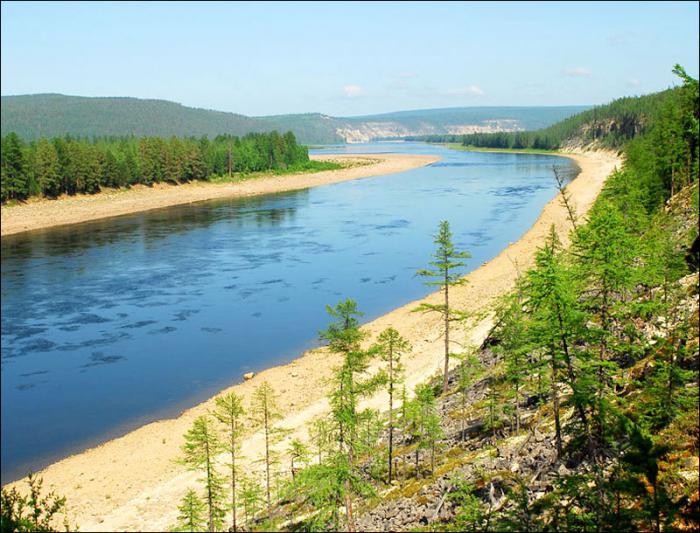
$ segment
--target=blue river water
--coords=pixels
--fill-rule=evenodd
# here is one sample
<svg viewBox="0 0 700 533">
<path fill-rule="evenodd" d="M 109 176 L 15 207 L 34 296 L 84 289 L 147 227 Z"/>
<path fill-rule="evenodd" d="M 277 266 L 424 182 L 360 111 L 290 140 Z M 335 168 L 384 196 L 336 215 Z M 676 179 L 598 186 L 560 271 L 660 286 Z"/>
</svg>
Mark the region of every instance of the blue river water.
<svg viewBox="0 0 700 533">
<path fill-rule="evenodd" d="M 553 163 L 574 177 L 578 170 L 569 159 L 551 156 L 461 152 L 419 143 L 378 143 L 327 147 L 318 153 L 410 152 L 441 155 L 442 161 L 414 170 L 298 191 L 243 199 L 222 199 L 5 237 L 1 240 L 1 277 L 2 483 L 8 482 L 66 456 L 160 418 L 172 416 L 240 380 L 243 373 L 290 361 L 304 350 L 318 345 L 317 333 L 328 324 L 325 306 L 352 297 L 370 320 L 432 291 L 415 276 L 416 269 L 427 267 L 439 221 L 449 219 L 457 248 L 470 251 L 469 270 L 478 267 L 530 228 L 545 203 L 554 196 Z"/>
</svg>

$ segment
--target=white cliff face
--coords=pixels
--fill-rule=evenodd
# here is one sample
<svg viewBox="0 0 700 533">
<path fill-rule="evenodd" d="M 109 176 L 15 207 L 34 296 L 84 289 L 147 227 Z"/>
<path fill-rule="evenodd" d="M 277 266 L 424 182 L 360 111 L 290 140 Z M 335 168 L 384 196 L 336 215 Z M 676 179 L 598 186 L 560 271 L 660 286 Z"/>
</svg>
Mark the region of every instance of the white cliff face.
<svg viewBox="0 0 700 533">
<path fill-rule="evenodd" d="M 397 137 L 412 135 L 436 133 L 436 128 L 421 128 L 420 131 L 426 133 L 416 133 L 416 131 L 396 122 L 386 121 L 388 122 L 367 122 L 355 124 L 349 124 L 337 128 L 336 133 L 345 139 L 346 143 L 357 143 L 368 142 L 376 138 Z"/>
<path fill-rule="evenodd" d="M 486 120 L 479 124 L 454 124 L 441 127 L 428 123 L 422 123 L 415 127 L 409 127 L 394 121 L 381 121 L 346 123 L 336 128 L 336 133 L 348 143 L 362 143 L 381 138 L 412 136 L 414 135 L 451 134 L 459 135 L 463 134 L 478 133 L 506 132 L 523 130 L 518 120 L 502 119 L 504 120 Z"/>
</svg>

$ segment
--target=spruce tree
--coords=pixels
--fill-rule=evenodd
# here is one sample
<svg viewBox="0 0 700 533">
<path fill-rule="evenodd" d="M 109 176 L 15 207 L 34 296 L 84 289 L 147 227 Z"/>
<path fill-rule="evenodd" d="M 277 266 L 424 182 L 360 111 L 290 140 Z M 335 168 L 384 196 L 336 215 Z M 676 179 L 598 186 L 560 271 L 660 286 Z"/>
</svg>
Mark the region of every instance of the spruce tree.
<svg viewBox="0 0 700 533">
<path fill-rule="evenodd" d="M 460 363 L 456 370 L 457 376 L 457 386 L 460 396 L 460 440 L 464 441 L 466 438 L 466 429 L 465 425 L 467 420 L 468 396 L 470 388 L 474 383 L 483 370 L 481 363 L 472 349 L 468 351 L 454 356 L 460 360 Z"/>
<path fill-rule="evenodd" d="M 2 177 L 2 197 L 3 201 L 10 199 L 23 199 L 27 197 L 28 193 L 28 178 L 27 165 L 23 151 L 23 144 L 19 137 L 13 132 L 5 136 L 2 140 L 2 148 L 0 154 Z"/>
<path fill-rule="evenodd" d="M 497 325 L 495 329 L 495 335 L 500 341 L 494 348 L 495 352 L 501 355 L 505 363 L 504 379 L 512 388 L 511 394 L 513 401 L 513 420 L 511 427 L 517 434 L 520 430 L 520 406 L 524 393 L 524 385 L 531 372 L 528 354 L 532 351 L 532 347 L 528 342 L 528 334 L 529 318 L 524 308 L 523 284 L 520 278 L 516 282 L 516 289 L 511 293 L 506 295 L 498 302 L 496 309 Z"/>
<path fill-rule="evenodd" d="M 263 502 L 262 490 L 259 484 L 251 477 L 241 477 L 241 483 L 240 498 L 243 506 L 246 522 L 248 522 L 257 514 L 261 507 L 261 503 Z"/>
<path fill-rule="evenodd" d="M 582 315 L 579 309 L 571 274 L 563 262 L 563 255 L 560 242 L 553 225 L 545 245 L 536 252 L 535 267 L 529 270 L 525 281 L 528 307 L 532 316 L 528 334 L 534 347 L 542 352 L 547 357 L 551 372 L 550 381 L 550 395 L 552 399 L 555 427 L 555 439 L 558 456 L 562 454 L 562 433 L 560 417 L 560 401 L 559 384 L 561 380 L 559 373 L 562 366 L 567 369 L 568 383 L 573 392 L 573 398 L 583 428 L 587 432 L 587 420 L 578 390 L 571 352 L 572 339 L 582 327 L 581 320 Z"/>
<path fill-rule="evenodd" d="M 193 489 L 189 489 L 181 501 L 181 505 L 178 507 L 179 513 L 176 526 L 171 531 L 180 532 L 191 532 L 206 531 L 207 522 L 204 515 L 206 506 Z"/>
<path fill-rule="evenodd" d="M 434 243 L 438 245 L 437 249 L 433 256 L 434 260 L 429 263 L 436 269 L 432 270 L 423 269 L 418 271 L 418 275 L 434 279 L 434 281 L 426 281 L 425 284 L 431 286 L 438 286 L 443 291 L 444 303 L 439 305 L 423 303 L 416 310 L 440 312 L 444 321 L 444 360 L 443 383 L 443 395 L 448 392 L 448 380 L 450 347 L 449 326 L 453 316 L 451 312 L 449 301 L 449 288 L 463 284 L 467 281 L 454 271 L 466 265 L 461 259 L 466 259 L 472 256 L 467 252 L 456 251 L 452 242 L 452 236 L 448 221 L 441 221 L 438 233 L 435 237 Z"/>
<path fill-rule="evenodd" d="M 318 456 L 318 463 L 321 464 L 323 460 L 324 453 L 326 454 L 331 453 L 332 449 L 333 432 L 332 423 L 330 420 L 324 417 L 318 417 L 311 422 L 311 426 L 309 431 L 311 440 Z"/>
<path fill-rule="evenodd" d="M 410 343 L 402 337 L 396 329 L 392 328 L 388 328 L 381 333 L 378 339 L 378 347 L 382 360 L 387 362 L 387 390 L 389 397 L 388 421 L 389 425 L 388 458 L 388 483 L 391 484 L 392 478 L 394 423 L 393 417 L 394 411 L 393 403 L 395 386 L 403 382 L 403 377 L 404 369 L 401 363 L 401 356 L 411 350 Z"/>
<path fill-rule="evenodd" d="M 308 461 L 309 451 L 306 445 L 299 439 L 295 438 L 290 442 L 287 453 L 290 460 L 290 472 L 293 480 L 296 476 L 298 470 L 297 466 L 299 463 L 306 464 Z M 297 461 L 297 465 L 295 465 L 295 461 Z"/>
<path fill-rule="evenodd" d="M 282 417 L 279 413 L 274 390 L 268 382 L 264 381 L 254 390 L 252 405 L 251 409 L 256 419 L 257 423 L 261 425 L 264 432 L 265 440 L 265 458 L 264 458 L 266 474 L 266 497 L 268 520 L 271 525 L 272 519 L 271 486 L 271 473 L 270 469 L 275 459 L 275 455 L 270 448 L 279 432 L 273 426 L 274 422 Z"/>
<path fill-rule="evenodd" d="M 37 181 L 43 195 L 52 198 L 58 196 L 61 190 L 61 181 L 58 154 L 54 145 L 45 139 L 41 139 L 37 142 L 36 155 L 36 163 Z"/>
<path fill-rule="evenodd" d="M 596 454 L 598 458 L 607 445 L 605 430 L 609 404 L 608 397 L 611 375 L 618 369 L 614 355 L 626 348 L 618 343 L 614 326 L 619 313 L 628 299 L 632 276 L 632 262 L 635 256 L 635 242 L 617 206 L 605 199 L 595 205 L 588 223 L 575 233 L 574 243 L 578 269 L 576 273 L 588 287 L 584 300 L 584 306 L 591 320 L 588 329 L 589 342 L 596 346 L 596 355 L 589 363 L 593 389 L 589 399 L 595 424 L 594 438 Z"/>
<path fill-rule="evenodd" d="M 352 480 L 355 476 L 355 458 L 358 444 L 357 435 L 359 419 L 357 409 L 358 400 L 374 392 L 386 379 L 383 372 L 371 377 L 360 378 L 368 371 L 369 362 L 375 354 L 375 350 L 363 350 L 360 343 L 367 333 L 360 331 L 358 319 L 362 314 L 357 308 L 356 301 L 348 299 L 337 304 L 335 308 L 327 306 L 327 312 L 335 321 L 328 326 L 327 330 L 320 332 L 320 339 L 328 341 L 330 351 L 341 355 L 343 359 L 340 367 L 336 370 L 334 378 L 335 386 L 331 393 L 330 402 L 333 416 L 338 426 L 339 449 L 346 454 L 349 473 L 344 479 L 345 484 L 344 493 L 348 531 L 354 531 L 355 527 L 352 510 Z"/>
<path fill-rule="evenodd" d="M 240 449 L 240 441 L 244 432 L 243 419 L 245 412 L 240 397 L 233 392 L 231 392 L 225 395 L 217 397 L 215 403 L 214 417 L 225 427 L 227 438 L 226 448 L 230 455 L 231 502 L 232 524 L 233 531 L 237 531 L 237 502 L 236 498 L 237 494 L 236 478 L 238 470 L 236 463 Z"/>
<path fill-rule="evenodd" d="M 206 492 L 206 502 L 208 515 L 207 524 L 210 531 L 215 531 L 222 526 L 224 513 L 222 506 L 223 492 L 223 483 L 216 469 L 215 461 L 217 454 L 222 451 L 221 443 L 208 416 L 199 416 L 194 420 L 192 428 L 184 435 L 185 443 L 182 447 L 184 458 L 180 461 L 192 470 L 204 472 L 205 476 L 204 480 Z"/>
<path fill-rule="evenodd" d="M 420 454 L 421 450 L 429 450 L 431 459 L 431 474 L 434 469 L 434 458 L 437 441 L 442 437 L 442 432 L 439 415 L 437 409 L 433 387 L 428 384 L 425 384 L 416 386 L 414 399 L 409 404 L 407 410 L 408 416 L 410 421 L 409 426 L 409 430 L 412 437 L 416 442 L 415 453 L 415 461 L 416 477 L 420 477 Z"/>
</svg>

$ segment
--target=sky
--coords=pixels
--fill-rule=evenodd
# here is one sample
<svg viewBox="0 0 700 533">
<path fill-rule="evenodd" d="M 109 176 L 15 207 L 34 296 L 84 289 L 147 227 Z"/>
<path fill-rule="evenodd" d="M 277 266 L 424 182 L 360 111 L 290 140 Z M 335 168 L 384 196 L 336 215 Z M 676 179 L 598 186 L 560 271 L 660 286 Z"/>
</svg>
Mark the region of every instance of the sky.
<svg viewBox="0 0 700 533">
<path fill-rule="evenodd" d="M 126 96 L 171 100 L 190 106 L 254 115 L 319 112 L 335 116 L 350 116 L 413 109 L 472 106 L 601 104 L 618 97 L 659 91 L 677 83 L 671 69 L 676 62 L 698 78 L 698 2 L 383 2 L 229 2 L 65 2 L 3 2 L 1 6 L 1 94 L 59 93 L 86 96 Z"/>
</svg>

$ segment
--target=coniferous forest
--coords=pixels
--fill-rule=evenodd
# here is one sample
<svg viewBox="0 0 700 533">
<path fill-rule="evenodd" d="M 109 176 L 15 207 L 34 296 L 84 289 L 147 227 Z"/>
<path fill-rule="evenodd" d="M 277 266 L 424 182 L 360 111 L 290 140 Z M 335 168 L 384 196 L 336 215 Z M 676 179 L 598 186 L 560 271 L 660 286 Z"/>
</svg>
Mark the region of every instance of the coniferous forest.
<svg viewBox="0 0 700 533">
<path fill-rule="evenodd" d="M 690 531 L 699 524 L 698 474 L 698 82 L 676 66 L 682 87 L 649 100 L 650 121 L 621 145 L 626 161 L 610 178 L 586 220 L 569 210 L 572 246 L 564 248 L 555 229 L 537 253 L 535 264 L 521 275 L 514 290 L 501 299 L 496 311 L 495 325 L 483 345 L 444 355 L 459 362 L 454 369 L 408 391 L 403 381 L 403 359 L 412 349 L 400 332 L 390 327 L 372 340 L 360 327 L 361 310 L 351 298 L 328 307 L 329 326 L 318 335 L 342 361 L 334 373 L 329 415 L 317 418 L 309 427 L 310 442 L 290 441 L 287 466 L 269 447 L 282 437 L 273 424 L 278 415 L 271 386 L 261 384 L 249 409 L 234 393 L 216 400 L 221 412 L 197 420 L 186 436 L 182 459 L 202 474 L 202 499 L 193 491 L 182 499 L 176 531 L 224 529 L 314 531 Z M 204 458 L 208 448 L 241 454 L 234 442 L 247 432 L 262 427 L 266 435 L 265 474 L 262 481 L 231 468 L 227 482 Z M 459 274 L 469 253 L 454 248 L 448 221 L 443 221 L 435 236 L 436 251 L 430 263 L 438 272 L 419 270 L 418 275 L 443 277 L 432 283 L 445 293 L 460 282 Z M 445 304 L 416 309 L 441 313 L 447 338 L 451 322 L 465 317 L 445 298 Z M 361 400 L 384 388 L 390 394 L 386 412 L 360 408 Z M 371 363 L 380 365 L 380 372 L 369 372 Z M 224 422 L 216 432 L 215 420 Z"/>
<path fill-rule="evenodd" d="M 608 104 L 594 107 L 543 129 L 532 131 L 481 133 L 462 135 L 407 136 L 406 140 L 421 140 L 429 142 L 442 142 L 459 143 L 466 147 L 504 149 L 556 150 L 570 146 L 593 145 L 600 148 L 623 149 L 633 138 L 638 146 L 641 141 L 647 146 L 652 144 L 659 145 L 659 137 L 676 137 L 678 144 L 687 140 L 689 125 L 680 111 L 688 106 L 686 93 L 680 87 L 643 96 L 620 98 Z M 690 158 L 687 153 L 692 147 L 678 145 L 672 152 L 674 157 L 684 157 L 686 166 Z M 680 76 L 686 75 L 679 65 L 673 71 Z M 644 135 L 654 128 L 654 135 Z M 681 155 L 677 150 L 686 150 Z"/>
<path fill-rule="evenodd" d="M 241 137 L 221 135 L 211 140 L 207 138 L 111 137 L 88 139 L 68 136 L 25 142 L 14 133 L 2 137 L 0 199 L 4 202 L 11 200 L 23 200 L 32 196 L 56 197 L 62 194 L 95 193 L 104 187 L 128 187 L 136 184 L 181 183 L 234 173 L 249 173 L 267 170 L 303 170 L 311 167 L 306 147 L 297 143 L 294 133 L 288 132 L 282 135 L 275 131 L 269 133 L 252 133 Z"/>
<path fill-rule="evenodd" d="M 452 353 L 446 343 L 445 358 L 457 361 L 451 370 L 409 391 L 402 377 L 411 345 L 392 327 L 372 339 L 360 326 L 362 311 L 350 298 L 327 307 L 328 325 L 318 336 L 341 362 L 334 371 L 327 415 L 320 416 L 309 426 L 309 442 L 293 439 L 282 456 L 274 445 L 284 437 L 273 388 L 263 381 L 247 406 L 235 393 L 217 398 L 215 411 L 197 418 L 185 437 L 180 462 L 200 474 L 200 481 L 172 506 L 179 511 L 175 531 L 233 530 L 260 531 L 694 531 L 700 522 L 698 483 L 699 426 L 698 415 L 698 233 L 699 83 L 676 65 L 679 88 L 639 99 L 627 99 L 578 115 L 549 130 L 559 132 L 550 147 L 574 140 L 582 146 L 619 148 L 625 164 L 608 178 L 604 189 L 585 218 L 570 210 L 570 247 L 565 247 L 554 229 L 537 252 L 534 265 L 521 273 L 514 289 L 497 303 L 493 327 L 484 343 Z M 19 168 L 32 168 L 25 176 L 61 175 L 61 150 L 92 153 L 93 164 L 81 163 L 80 169 L 104 168 L 100 150 L 123 145 L 115 166 L 131 152 L 141 179 L 153 181 L 192 179 L 192 163 L 180 163 L 177 173 L 167 155 L 174 144 L 198 161 L 199 176 L 226 170 L 227 148 L 287 138 L 289 152 L 249 149 L 250 170 L 304 161 L 307 153 L 286 136 L 206 140 L 49 141 L 29 147 L 10 135 L 3 140 L 3 193 L 18 199 L 22 193 L 4 180 Z M 421 310 L 440 313 L 446 338 L 456 321 L 473 319 L 449 304 L 448 293 L 459 281 L 468 252 L 455 249 L 448 220 L 436 228 L 434 256 L 424 261 L 433 270 L 418 270 L 445 294 L 444 304 Z M 3 491 L 3 523 L 24 531 L 48 526 L 44 518 L 65 506 L 64 500 L 29 501 L 15 492 Z M 237 466 L 246 452 L 240 439 L 254 430 L 264 434 L 264 460 L 258 477 Z M 380 390 L 388 392 L 389 403 L 379 410 L 361 408 L 362 400 Z M 42 193 L 47 179 L 32 178 Z M 75 190 L 93 190 L 76 180 Z"/>
</svg>

